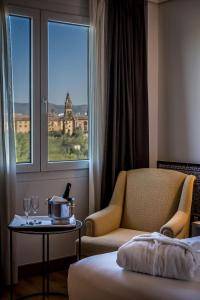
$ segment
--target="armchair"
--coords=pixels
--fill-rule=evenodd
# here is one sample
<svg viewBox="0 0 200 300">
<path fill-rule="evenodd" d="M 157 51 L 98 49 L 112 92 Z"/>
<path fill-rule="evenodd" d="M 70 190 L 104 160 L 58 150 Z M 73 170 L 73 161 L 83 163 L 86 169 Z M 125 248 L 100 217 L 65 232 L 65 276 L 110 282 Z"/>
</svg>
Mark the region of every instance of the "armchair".
<svg viewBox="0 0 200 300">
<path fill-rule="evenodd" d="M 121 171 L 118 176 L 112 197 L 110 203 L 106 208 L 87 217 L 85 222 L 86 226 L 86 235 L 82 237 L 82 255 L 87 256 L 114 251 L 120 246 L 134 236 L 139 234 L 156 231 L 160 231 L 163 234 L 173 237 L 183 238 L 188 236 L 189 232 L 190 213 L 191 209 L 193 186 L 195 176 L 171 170 L 147 168 L 125 171 Z"/>
</svg>

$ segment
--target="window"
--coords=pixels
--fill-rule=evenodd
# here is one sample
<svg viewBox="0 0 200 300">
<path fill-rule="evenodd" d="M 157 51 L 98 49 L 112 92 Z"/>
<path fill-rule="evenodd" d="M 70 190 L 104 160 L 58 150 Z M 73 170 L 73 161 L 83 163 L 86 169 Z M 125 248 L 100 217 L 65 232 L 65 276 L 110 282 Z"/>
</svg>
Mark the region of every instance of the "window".
<svg viewBox="0 0 200 300">
<path fill-rule="evenodd" d="M 84 168 L 88 166 L 88 52 L 88 19 L 83 17 L 65 15 L 56 13 L 42 12 L 40 19 L 40 10 L 34 9 L 29 9 L 11 8 L 10 13 L 11 35 L 11 43 L 13 70 L 15 125 L 16 155 L 17 172 L 33 171 L 62 170 L 69 168 Z"/>
<path fill-rule="evenodd" d="M 14 118 L 15 129 L 16 145 L 16 163 L 32 163 L 32 155 L 31 138 L 32 134 L 31 121 L 31 114 L 32 92 L 32 78 L 31 73 L 32 67 L 31 58 L 32 54 L 31 35 L 31 18 L 11 15 L 10 17 L 11 31 L 12 63 L 13 61 L 13 76 L 14 98 L 14 109 L 15 113 Z M 28 127 L 26 128 L 24 120 L 27 120 Z"/>
<path fill-rule="evenodd" d="M 48 160 L 51 162 L 56 161 L 77 160 L 88 159 L 88 132 L 83 130 L 78 124 L 84 124 L 85 118 L 88 123 L 87 67 L 88 65 L 87 59 L 88 47 L 88 28 L 85 26 L 63 23 L 63 22 L 48 21 Z"/>
</svg>

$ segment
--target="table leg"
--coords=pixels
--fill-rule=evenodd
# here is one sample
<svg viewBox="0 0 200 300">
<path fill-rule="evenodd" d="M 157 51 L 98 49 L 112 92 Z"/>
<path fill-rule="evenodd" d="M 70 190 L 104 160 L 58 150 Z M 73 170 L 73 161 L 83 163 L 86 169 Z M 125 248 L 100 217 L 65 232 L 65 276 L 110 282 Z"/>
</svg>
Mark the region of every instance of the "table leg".
<svg viewBox="0 0 200 300">
<path fill-rule="evenodd" d="M 42 234 L 42 265 L 43 269 L 42 282 L 42 291 L 43 299 L 45 299 L 45 278 L 46 272 L 45 268 L 46 270 L 45 265 L 45 234 Z"/>
<path fill-rule="evenodd" d="M 10 228 L 10 300 L 14 299 L 13 298 L 13 256 L 12 249 L 13 251 L 12 238 L 12 231 Z"/>
<path fill-rule="evenodd" d="M 49 234 L 47 234 L 47 294 L 49 294 Z"/>
<path fill-rule="evenodd" d="M 79 238 L 79 242 L 78 245 L 79 243 L 78 251 L 78 255 L 77 260 L 80 260 L 81 258 L 81 227 L 78 231 L 78 236 L 79 234 L 78 240 Z"/>
</svg>

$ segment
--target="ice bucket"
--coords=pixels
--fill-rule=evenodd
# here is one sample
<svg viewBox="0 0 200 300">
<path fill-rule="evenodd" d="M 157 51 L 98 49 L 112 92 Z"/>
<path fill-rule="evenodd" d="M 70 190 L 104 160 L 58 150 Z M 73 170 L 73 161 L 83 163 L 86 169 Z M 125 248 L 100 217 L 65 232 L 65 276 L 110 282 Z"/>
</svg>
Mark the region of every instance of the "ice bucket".
<svg viewBox="0 0 200 300">
<path fill-rule="evenodd" d="M 71 203 L 67 200 L 63 198 L 55 196 L 52 197 L 52 198 L 48 200 L 48 214 L 49 216 L 52 220 L 52 224 L 57 225 L 61 225 L 68 224 L 70 223 L 70 219 L 72 215 Z"/>
</svg>

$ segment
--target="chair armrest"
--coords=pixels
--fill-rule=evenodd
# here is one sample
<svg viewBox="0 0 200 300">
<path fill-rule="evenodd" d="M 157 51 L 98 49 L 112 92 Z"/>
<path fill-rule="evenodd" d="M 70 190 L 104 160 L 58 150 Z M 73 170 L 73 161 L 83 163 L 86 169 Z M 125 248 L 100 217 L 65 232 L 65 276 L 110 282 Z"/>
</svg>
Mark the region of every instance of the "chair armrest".
<svg viewBox="0 0 200 300">
<path fill-rule="evenodd" d="M 87 217 L 85 221 L 86 229 L 86 235 L 89 236 L 98 236 L 103 235 L 116 229 L 119 228 L 121 219 L 121 214 L 122 208 L 118 205 L 112 205 L 112 204 L 107 207 Z"/>
<path fill-rule="evenodd" d="M 107 207 L 87 217 L 85 221 L 86 229 L 86 235 L 89 236 L 98 236 L 103 235 L 112 231 L 120 227 L 122 211 L 126 184 L 126 171 L 121 171 L 118 176 L 116 183 L 110 203 Z"/>
<path fill-rule="evenodd" d="M 173 238 L 177 236 L 182 230 L 185 225 L 186 225 L 188 218 L 188 214 L 184 212 L 180 211 L 177 211 L 175 215 L 165 224 L 161 227 L 160 232 L 160 233 Z"/>
<path fill-rule="evenodd" d="M 189 223 L 191 208 L 192 198 L 194 179 L 195 181 L 196 177 L 192 175 L 188 175 L 185 180 L 183 187 L 180 201 L 179 205 L 178 210 L 172 218 L 165 224 L 161 227 L 160 232 L 165 235 L 172 237 L 176 237 L 184 228 Z"/>
<path fill-rule="evenodd" d="M 191 209 L 192 200 L 193 190 L 194 182 L 196 179 L 196 177 L 192 175 L 188 175 L 186 178 L 184 183 L 183 188 L 179 205 L 178 210 L 180 210 L 186 213 L 188 213 L 188 215 L 190 215 Z"/>
</svg>

